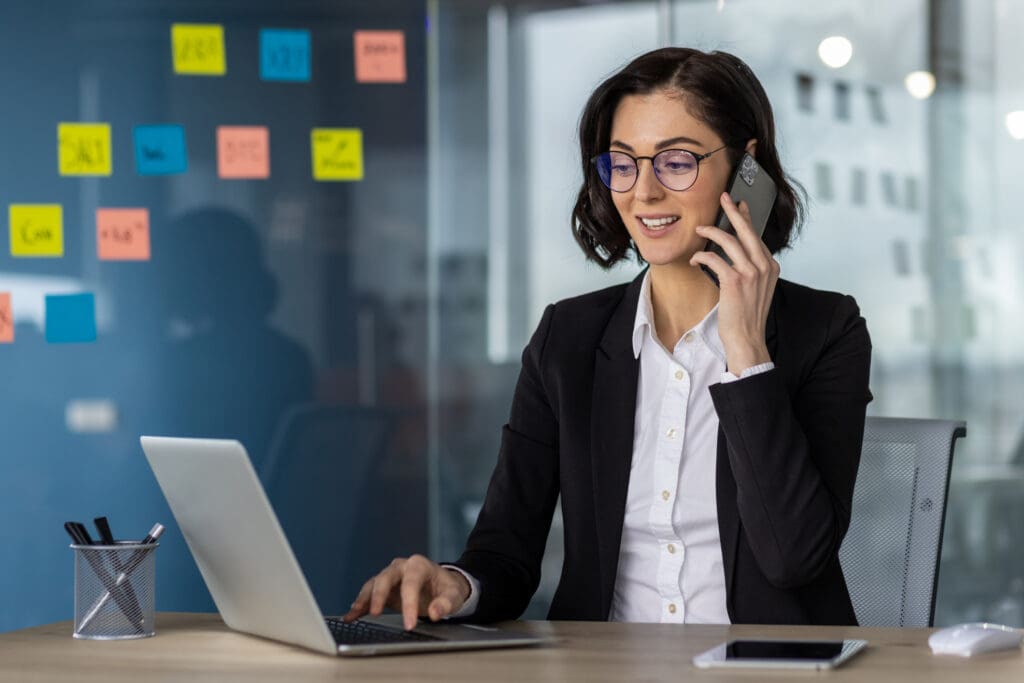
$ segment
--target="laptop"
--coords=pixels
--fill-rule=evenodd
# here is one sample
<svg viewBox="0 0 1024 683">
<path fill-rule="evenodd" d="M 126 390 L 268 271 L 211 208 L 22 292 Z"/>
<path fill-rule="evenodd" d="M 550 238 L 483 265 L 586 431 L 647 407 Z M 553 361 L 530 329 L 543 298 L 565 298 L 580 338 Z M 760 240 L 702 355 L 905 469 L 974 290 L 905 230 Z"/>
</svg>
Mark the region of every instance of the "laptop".
<svg viewBox="0 0 1024 683">
<path fill-rule="evenodd" d="M 323 616 L 241 442 L 233 440 L 177 438 L 141 436 L 141 445 L 225 624 L 232 629 L 333 655 L 358 656 L 534 645 L 549 640 L 486 626 L 423 622 L 408 633 L 401 627 L 401 614 L 365 618 L 349 624 Z"/>
</svg>

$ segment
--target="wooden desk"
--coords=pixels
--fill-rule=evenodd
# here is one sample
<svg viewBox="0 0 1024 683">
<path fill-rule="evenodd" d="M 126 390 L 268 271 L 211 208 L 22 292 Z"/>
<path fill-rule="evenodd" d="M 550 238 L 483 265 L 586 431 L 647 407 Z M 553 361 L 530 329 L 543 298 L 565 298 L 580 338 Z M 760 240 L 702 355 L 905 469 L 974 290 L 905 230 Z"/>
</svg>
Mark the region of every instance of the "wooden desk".
<svg viewBox="0 0 1024 683">
<path fill-rule="evenodd" d="M 377 657 L 362 659 L 334 658 L 229 631 L 215 614 L 159 613 L 156 637 L 133 641 L 105 642 L 74 640 L 70 621 L 0 634 L 0 681 L 46 680 L 159 682 L 186 681 L 376 681 L 557 682 L 710 681 L 714 683 L 807 680 L 821 675 L 837 681 L 957 683 L 1020 682 L 1024 679 L 1024 653 L 1020 650 L 992 653 L 969 659 L 933 656 L 925 643 L 931 629 L 901 629 L 818 627 L 694 626 L 561 622 L 522 622 L 514 625 L 521 630 L 560 637 L 558 645 L 532 648 Z M 844 667 L 831 672 L 707 671 L 696 669 L 690 661 L 694 655 L 732 637 L 861 638 L 870 641 L 867 649 Z"/>
</svg>

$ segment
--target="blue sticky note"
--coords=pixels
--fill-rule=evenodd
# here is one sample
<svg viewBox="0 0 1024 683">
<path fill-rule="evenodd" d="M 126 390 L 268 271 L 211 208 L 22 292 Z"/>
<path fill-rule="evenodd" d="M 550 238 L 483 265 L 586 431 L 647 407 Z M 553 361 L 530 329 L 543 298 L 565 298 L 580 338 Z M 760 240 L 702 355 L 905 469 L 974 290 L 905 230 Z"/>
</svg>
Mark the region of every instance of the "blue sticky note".
<svg viewBox="0 0 1024 683">
<path fill-rule="evenodd" d="M 162 175 L 184 173 L 187 169 L 187 157 L 184 128 L 180 125 L 140 125 L 134 127 L 133 132 L 137 169 L 139 175 Z"/>
<path fill-rule="evenodd" d="M 45 336 L 48 343 L 94 342 L 97 338 L 94 295 L 90 293 L 66 295 L 45 295 Z"/>
<path fill-rule="evenodd" d="M 273 81 L 308 82 L 311 78 L 311 39 L 309 30 L 289 29 L 261 29 L 260 34 L 260 75 L 262 80 Z"/>
</svg>

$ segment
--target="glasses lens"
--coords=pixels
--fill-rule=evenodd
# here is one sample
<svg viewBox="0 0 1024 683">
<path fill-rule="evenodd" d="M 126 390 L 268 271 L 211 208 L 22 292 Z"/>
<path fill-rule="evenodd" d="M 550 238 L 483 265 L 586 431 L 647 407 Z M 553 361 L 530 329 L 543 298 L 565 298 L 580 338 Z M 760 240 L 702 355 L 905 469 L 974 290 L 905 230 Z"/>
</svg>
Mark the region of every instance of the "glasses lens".
<svg viewBox="0 0 1024 683">
<path fill-rule="evenodd" d="M 637 173 L 636 163 L 629 155 L 619 152 L 607 152 L 598 156 L 595 161 L 599 175 L 603 183 L 610 189 L 617 192 L 626 192 L 635 184 Z"/>
<path fill-rule="evenodd" d="M 684 190 L 692 186 L 697 177 L 698 163 L 694 155 L 686 150 L 665 150 L 654 157 L 653 163 L 655 172 L 659 180 L 668 188 L 674 190 Z"/>
</svg>

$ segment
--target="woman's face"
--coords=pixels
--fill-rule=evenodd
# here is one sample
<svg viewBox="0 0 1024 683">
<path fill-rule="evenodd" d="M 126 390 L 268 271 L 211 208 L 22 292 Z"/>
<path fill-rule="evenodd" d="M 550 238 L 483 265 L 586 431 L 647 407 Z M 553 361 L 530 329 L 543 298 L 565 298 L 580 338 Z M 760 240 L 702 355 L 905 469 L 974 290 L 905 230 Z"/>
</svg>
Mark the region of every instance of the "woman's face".
<svg viewBox="0 0 1024 683">
<path fill-rule="evenodd" d="M 705 246 L 706 240 L 695 233 L 696 226 L 714 224 L 730 173 L 728 150 L 722 149 L 699 163 L 696 181 L 687 190 L 677 191 L 666 188 L 657 178 L 649 160 L 638 161 L 638 174 L 635 185 L 627 192 L 611 192 L 613 201 L 630 235 L 644 260 L 653 266 L 679 264 L 689 268 L 689 258 Z M 657 90 L 651 94 L 626 96 L 618 104 L 612 120 L 610 150 L 625 152 L 635 157 L 652 157 L 664 149 L 684 149 L 699 155 L 720 148 L 724 143 L 711 128 L 690 113 L 681 95 Z"/>
</svg>

